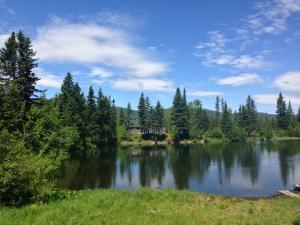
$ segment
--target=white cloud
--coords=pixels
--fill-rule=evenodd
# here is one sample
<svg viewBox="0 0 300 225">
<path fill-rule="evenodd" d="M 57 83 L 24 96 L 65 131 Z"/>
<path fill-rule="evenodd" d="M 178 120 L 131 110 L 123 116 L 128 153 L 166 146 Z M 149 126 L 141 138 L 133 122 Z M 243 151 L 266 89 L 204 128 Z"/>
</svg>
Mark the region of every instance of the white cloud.
<svg viewBox="0 0 300 225">
<path fill-rule="evenodd" d="M 205 97 L 216 96 L 220 96 L 225 95 L 225 93 L 216 91 L 188 91 L 189 95 L 194 96 Z"/>
<path fill-rule="evenodd" d="M 1 49 L 4 45 L 6 40 L 8 39 L 9 35 L 10 34 L 3 34 L 1 35 L 0 36 L 0 47 Z"/>
<path fill-rule="evenodd" d="M 255 34 L 259 35 L 267 33 L 272 34 L 278 34 L 285 30 L 287 26 L 287 21 L 290 16 L 294 13 L 300 12 L 300 0 L 269 0 L 265 1 L 261 1 L 255 4 L 255 12 L 249 15 L 244 20 L 244 26 L 248 28 L 248 32 L 251 32 Z"/>
<path fill-rule="evenodd" d="M 217 84 L 222 85 L 240 86 L 248 84 L 253 84 L 260 83 L 262 82 L 262 78 L 258 75 L 254 73 L 243 73 L 237 76 L 232 76 L 219 79 L 217 79 Z"/>
<path fill-rule="evenodd" d="M 267 64 L 262 53 L 254 55 L 244 54 L 240 54 L 236 52 L 236 48 L 231 48 L 227 45 L 235 41 L 234 39 L 230 39 L 226 38 L 224 34 L 223 34 L 218 31 L 208 32 L 209 38 L 209 42 L 199 42 L 196 47 L 196 51 L 195 55 L 203 59 L 203 63 L 206 65 L 227 66 L 238 69 L 257 69 L 262 67 Z"/>
<path fill-rule="evenodd" d="M 119 69 L 132 76 L 143 78 L 148 78 L 157 76 L 168 71 L 168 67 L 166 63 L 156 61 L 150 58 L 143 50 L 136 47 L 132 44 L 128 33 L 118 29 L 92 23 L 76 23 L 78 24 L 64 22 L 58 20 L 49 25 L 39 28 L 37 36 L 34 41 L 34 45 L 40 59 L 42 61 L 65 63 L 77 63 L 87 65 L 97 65 L 101 64 L 110 67 Z"/>
<path fill-rule="evenodd" d="M 274 82 L 274 85 L 282 90 L 286 91 L 290 91 L 299 92 L 300 94 L 300 71 L 296 71 L 298 72 L 288 72 L 276 78 Z"/>
<path fill-rule="evenodd" d="M 266 105 L 271 105 L 276 106 L 277 102 L 278 94 L 258 94 L 253 96 L 257 103 L 258 103 Z M 284 98 L 286 102 L 291 101 L 292 106 L 296 109 L 296 108 L 300 106 L 300 96 L 290 95 L 283 94 Z"/>
<path fill-rule="evenodd" d="M 100 85 L 104 84 L 104 81 L 102 80 L 97 80 L 93 79 L 92 82 L 98 85 Z"/>
<path fill-rule="evenodd" d="M 138 91 L 160 92 L 165 92 L 172 91 L 174 90 L 174 86 L 173 82 L 169 80 L 159 79 L 138 79 L 131 78 L 133 79 L 120 80 L 112 81 L 112 87 L 119 90 Z"/>
<path fill-rule="evenodd" d="M 99 76 L 101 78 L 107 78 L 113 76 L 113 73 L 102 68 L 98 67 L 94 67 L 93 69 L 92 67 L 92 70 L 90 74 L 93 76 Z"/>
<path fill-rule="evenodd" d="M 141 22 L 142 21 L 133 19 L 132 17 L 127 14 L 109 10 L 99 11 L 96 15 L 84 15 L 80 16 L 81 21 L 92 21 L 100 24 L 112 26 L 126 28 L 131 28 L 136 26 L 141 23 Z"/>
<path fill-rule="evenodd" d="M 37 68 L 35 72 L 40 79 L 36 84 L 42 87 L 56 88 L 60 88 L 63 81 L 60 77 L 52 74 L 46 71 L 41 68 Z"/>
</svg>

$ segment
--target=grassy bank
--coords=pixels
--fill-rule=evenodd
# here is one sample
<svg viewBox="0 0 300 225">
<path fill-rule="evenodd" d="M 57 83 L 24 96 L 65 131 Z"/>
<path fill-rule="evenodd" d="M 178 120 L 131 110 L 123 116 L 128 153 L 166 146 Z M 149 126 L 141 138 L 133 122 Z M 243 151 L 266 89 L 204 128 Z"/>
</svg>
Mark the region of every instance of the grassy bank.
<svg viewBox="0 0 300 225">
<path fill-rule="evenodd" d="M 4 207 L 0 208 L 0 224 L 6 225 L 15 224 L 31 225 L 56 224 L 140 224 L 210 224 L 300 224 L 300 199 L 274 198 L 270 199 L 250 200 L 241 199 L 218 196 L 204 195 L 187 191 L 167 190 L 162 191 L 154 190 L 142 189 L 136 192 L 109 190 L 79 191 L 63 200 L 53 202 L 43 205 L 30 205 L 20 208 L 8 208 Z"/>
</svg>

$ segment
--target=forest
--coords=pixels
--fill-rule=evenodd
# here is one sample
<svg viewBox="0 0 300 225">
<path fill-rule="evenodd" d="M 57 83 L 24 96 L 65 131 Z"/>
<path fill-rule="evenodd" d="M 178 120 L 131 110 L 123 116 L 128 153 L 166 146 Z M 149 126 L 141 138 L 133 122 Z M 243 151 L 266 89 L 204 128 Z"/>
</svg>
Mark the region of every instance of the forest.
<svg viewBox="0 0 300 225">
<path fill-rule="evenodd" d="M 186 89 L 176 88 L 171 108 L 163 108 L 160 102 L 152 105 L 148 97 L 141 93 L 137 110 L 133 110 L 129 102 L 127 108 L 117 107 L 116 101 L 110 96 L 105 95 L 101 89 L 95 90 L 91 87 L 85 96 L 78 83 L 74 81 L 71 74 L 67 73 L 58 94 L 52 98 L 46 98 L 45 90 L 39 90 L 37 84 L 39 77 L 35 70 L 38 66 L 38 61 L 30 39 L 23 32 L 11 33 L 0 53 L 0 203 L 6 205 L 20 205 L 32 202 L 42 202 L 58 196 L 57 179 L 62 165 L 72 152 L 84 152 L 93 151 L 108 152 L 115 151 L 115 147 L 123 141 L 149 140 L 160 141 L 168 139 L 175 143 L 185 140 L 204 140 L 208 142 L 212 139 L 227 141 L 244 141 L 250 138 L 259 138 L 263 140 L 270 140 L 275 137 L 300 137 L 300 109 L 294 114 L 291 102 L 286 102 L 281 92 L 278 97 L 276 116 L 257 112 L 255 101 L 249 96 L 236 112 L 230 109 L 226 101 L 222 98 L 216 96 L 215 109 L 213 113 L 204 108 L 199 99 L 188 103 Z M 132 127 L 138 127 L 139 133 L 134 135 L 131 131 Z"/>
</svg>

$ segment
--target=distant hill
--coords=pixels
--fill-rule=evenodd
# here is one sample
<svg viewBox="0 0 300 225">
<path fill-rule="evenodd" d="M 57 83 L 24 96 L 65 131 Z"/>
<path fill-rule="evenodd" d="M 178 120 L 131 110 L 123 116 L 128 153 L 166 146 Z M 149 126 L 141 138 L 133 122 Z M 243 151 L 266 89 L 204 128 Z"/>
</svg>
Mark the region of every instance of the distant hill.
<svg viewBox="0 0 300 225">
<path fill-rule="evenodd" d="M 132 124 L 133 126 L 137 126 L 138 124 L 138 111 L 136 110 L 132 110 Z M 258 113 L 258 117 L 261 118 L 273 118 L 277 115 L 273 114 L 270 114 L 259 112 Z M 203 109 L 206 110 L 209 117 L 211 118 L 215 116 L 216 114 L 217 113 L 213 110 L 207 109 Z M 164 113 L 166 118 L 170 118 L 171 114 L 171 107 L 166 109 Z M 117 112 L 119 113 L 119 112 L 122 107 L 115 107 L 117 108 Z M 125 108 L 122 109 L 126 110 Z"/>
</svg>

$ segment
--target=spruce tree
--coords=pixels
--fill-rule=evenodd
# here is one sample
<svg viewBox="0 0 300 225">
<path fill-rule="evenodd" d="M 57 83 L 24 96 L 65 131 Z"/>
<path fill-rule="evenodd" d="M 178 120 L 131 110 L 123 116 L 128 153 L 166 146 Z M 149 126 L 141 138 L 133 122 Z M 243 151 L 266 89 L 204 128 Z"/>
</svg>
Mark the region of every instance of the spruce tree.
<svg viewBox="0 0 300 225">
<path fill-rule="evenodd" d="M 287 110 L 286 108 L 286 104 L 283 97 L 282 93 L 280 93 L 278 98 L 277 101 L 277 111 L 276 109 L 277 117 L 277 124 L 278 128 L 283 129 L 287 129 L 288 127 L 288 123 L 286 114 Z"/>
<path fill-rule="evenodd" d="M 145 133 L 147 129 L 147 107 L 145 98 L 143 93 L 142 93 L 139 100 L 138 109 L 139 122 L 140 128 L 142 133 Z"/>
<path fill-rule="evenodd" d="M 129 128 L 130 128 L 132 124 L 131 125 L 132 115 L 132 111 L 130 102 L 129 102 L 126 109 L 126 129 L 129 130 Z"/>
<path fill-rule="evenodd" d="M 86 120 L 87 132 L 92 142 L 93 143 L 94 143 L 94 139 L 96 135 L 95 131 L 96 127 L 96 112 L 97 108 L 96 103 L 96 98 L 92 86 L 90 86 L 89 89 L 87 97 L 86 106 Z"/>
<path fill-rule="evenodd" d="M 188 109 L 186 103 L 186 102 L 182 96 L 179 88 L 177 88 L 176 91 L 173 101 L 171 116 L 172 126 L 173 124 L 174 138 L 177 140 L 181 140 L 189 137 L 188 124 L 188 113 Z"/>
<path fill-rule="evenodd" d="M 216 119 L 215 124 L 216 122 L 217 128 L 220 124 L 220 99 L 218 95 L 216 98 L 215 107 L 216 117 L 215 121 Z"/>
<path fill-rule="evenodd" d="M 20 30 L 17 34 L 18 48 L 17 71 L 17 75 L 16 82 L 20 92 L 20 98 L 24 103 L 27 111 L 33 103 L 37 96 L 38 89 L 35 88 L 36 84 L 39 79 L 33 70 L 38 66 L 36 57 L 35 59 L 36 52 L 33 50 L 30 38 L 26 37 Z"/>
<path fill-rule="evenodd" d="M 115 100 L 113 98 L 111 106 L 110 122 L 111 120 L 110 125 L 111 123 L 110 132 L 110 140 L 109 144 L 111 145 L 115 145 L 117 140 L 117 112 L 115 104 Z"/>
<path fill-rule="evenodd" d="M 233 125 L 230 111 L 228 107 L 226 102 L 224 102 L 224 106 L 222 114 L 221 127 L 223 133 L 224 133 L 227 138 L 231 139 L 232 137 L 233 129 Z"/>
<path fill-rule="evenodd" d="M 287 125 L 288 127 L 293 125 L 293 120 L 294 114 L 291 104 L 291 102 L 289 101 L 287 110 L 286 114 L 287 118 Z"/>
<path fill-rule="evenodd" d="M 164 127 L 164 110 L 159 101 L 158 101 L 155 108 L 155 130 L 157 134 L 160 134 L 162 130 Z"/>
<path fill-rule="evenodd" d="M 7 83 L 10 80 L 15 80 L 17 76 L 17 64 L 18 58 L 17 54 L 18 50 L 18 44 L 16 39 L 16 35 L 13 31 L 10 36 L 4 44 L 4 46 L 0 51 L 0 83 L 5 84 L 3 83 Z"/>
<path fill-rule="evenodd" d="M 123 126 L 126 127 L 127 125 L 127 121 L 126 116 L 122 107 L 119 112 L 119 121 L 118 119 L 119 126 Z"/>
</svg>

